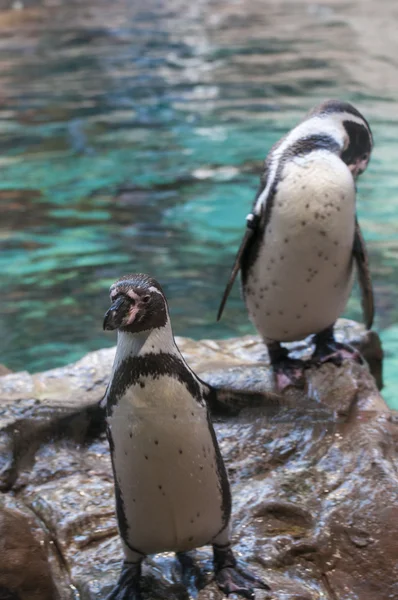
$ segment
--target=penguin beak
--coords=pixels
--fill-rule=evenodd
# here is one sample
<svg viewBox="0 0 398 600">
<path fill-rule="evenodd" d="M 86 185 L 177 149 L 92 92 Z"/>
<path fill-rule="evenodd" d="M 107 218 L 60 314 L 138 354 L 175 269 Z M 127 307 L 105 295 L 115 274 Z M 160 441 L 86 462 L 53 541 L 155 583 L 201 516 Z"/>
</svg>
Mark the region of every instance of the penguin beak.
<svg viewBox="0 0 398 600">
<path fill-rule="evenodd" d="M 119 310 L 125 301 L 124 297 L 119 297 L 111 306 L 105 314 L 103 324 L 103 330 L 112 330 L 117 329 L 121 325 L 123 318 L 123 311 Z"/>
</svg>

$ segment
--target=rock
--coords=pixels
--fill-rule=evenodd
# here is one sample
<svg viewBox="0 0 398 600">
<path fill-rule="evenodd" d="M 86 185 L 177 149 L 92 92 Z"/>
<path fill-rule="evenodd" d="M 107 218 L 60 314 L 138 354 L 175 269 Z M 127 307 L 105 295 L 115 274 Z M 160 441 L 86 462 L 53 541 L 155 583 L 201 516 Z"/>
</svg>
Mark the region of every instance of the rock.
<svg viewBox="0 0 398 600">
<path fill-rule="evenodd" d="M 237 555 L 271 586 L 272 593 L 256 590 L 256 600 L 385 600 L 398 597 L 398 463 L 397 458 L 398 420 L 386 406 L 367 367 L 347 361 L 339 369 L 330 363 L 307 371 L 307 391 L 288 389 L 282 399 L 271 406 L 246 408 L 236 417 L 216 421 L 215 426 L 232 485 L 234 541 Z M 2 494 L 8 502 L 15 502 L 36 519 L 34 527 L 25 515 L 24 525 L 36 538 L 51 541 L 41 546 L 47 571 L 43 581 L 56 581 L 60 598 L 71 599 L 71 584 L 78 590 L 80 600 L 103 599 L 117 579 L 122 555 L 114 513 L 114 498 L 110 459 L 105 437 L 84 446 L 60 441 L 39 448 L 33 468 L 24 468 L 15 483 L 13 493 Z M 36 375 L 10 374 L 0 378 L 0 442 L 4 447 L 0 464 L 5 480 L 11 461 L 10 439 L 30 439 L 26 432 L 33 426 L 44 427 L 51 415 L 102 398 L 109 375 L 115 349 L 109 349 L 90 354 L 74 365 Z M 179 338 L 178 343 L 189 363 L 202 378 L 218 386 L 260 390 L 273 388 L 266 350 L 256 336 L 237 339 L 200 342 Z M 200 590 L 190 589 L 188 597 L 173 555 L 159 555 L 144 561 L 144 599 L 180 600 L 197 596 L 198 600 L 221 600 L 223 596 L 212 581 L 211 551 L 206 546 L 193 553 L 202 574 Z M 382 350 L 376 334 L 365 334 L 359 326 L 343 320 L 338 336 L 363 347 L 380 385 Z M 6 529 L 1 539 L 4 545 L 22 536 L 18 525 Z M 11 590 L 25 600 L 23 584 L 16 579 Z M 292 345 L 297 354 L 307 355 L 310 346 L 304 343 Z M 29 562 L 23 546 L 18 555 L 18 566 Z M 1 504 L 0 523 L 7 517 L 10 506 Z"/>
<path fill-rule="evenodd" d="M 4 375 L 9 374 L 12 372 L 9 368 L 2 364 L 0 364 L 0 376 Z"/>
<path fill-rule="evenodd" d="M 58 563 L 50 537 L 33 513 L 22 503 L 3 495 L 0 500 L 0 598 L 7 600 L 59 600 L 73 597 L 61 591 L 54 580 L 53 574 L 56 574 L 61 583 L 65 579 Z"/>
</svg>

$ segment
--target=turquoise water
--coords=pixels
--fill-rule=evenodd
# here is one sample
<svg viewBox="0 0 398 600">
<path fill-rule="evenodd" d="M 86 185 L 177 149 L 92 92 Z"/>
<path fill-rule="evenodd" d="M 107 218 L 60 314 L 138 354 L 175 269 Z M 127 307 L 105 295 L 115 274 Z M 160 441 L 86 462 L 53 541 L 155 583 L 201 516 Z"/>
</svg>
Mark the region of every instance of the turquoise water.
<svg viewBox="0 0 398 600">
<path fill-rule="evenodd" d="M 398 115 L 398 43 L 395 29 L 398 7 L 394 0 L 377 3 L 358 0 L 351 2 L 209 2 L 147 1 L 143 10 L 137 2 L 93 0 L 82 2 L 0 2 L 0 206 L 0 263 L 2 298 L 0 321 L 1 362 L 13 369 L 43 370 L 75 360 L 88 351 L 113 344 L 115 338 L 101 331 L 102 316 L 108 304 L 107 288 L 118 275 L 139 270 L 157 277 L 164 285 L 170 301 L 175 334 L 197 337 L 224 337 L 252 332 L 237 285 L 221 324 L 214 322 L 218 305 L 257 185 L 262 161 L 272 144 L 314 104 L 330 96 L 352 101 L 371 122 L 376 144 L 370 167 L 359 181 L 358 210 L 371 258 L 377 305 L 376 329 L 382 334 L 385 350 L 385 397 L 398 405 Z M 354 294 L 346 310 L 347 317 L 361 319 L 358 295 Z"/>
</svg>

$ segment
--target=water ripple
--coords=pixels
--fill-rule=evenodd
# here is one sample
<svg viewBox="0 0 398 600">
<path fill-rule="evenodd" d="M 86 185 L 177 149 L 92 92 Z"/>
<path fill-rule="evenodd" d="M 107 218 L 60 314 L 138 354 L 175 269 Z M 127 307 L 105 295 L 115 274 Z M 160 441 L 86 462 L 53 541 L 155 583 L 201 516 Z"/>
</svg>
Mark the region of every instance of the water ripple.
<svg viewBox="0 0 398 600">
<path fill-rule="evenodd" d="M 272 144 L 314 104 L 326 97 L 341 97 L 356 103 L 372 123 L 376 144 L 371 166 L 359 184 L 359 215 L 369 247 L 376 289 L 377 327 L 386 332 L 387 372 L 398 355 L 395 330 L 398 319 L 398 185 L 397 38 L 395 31 L 398 7 L 393 0 L 377 3 L 370 0 L 339 1 L 226 2 L 202 0 L 190 5 L 180 0 L 146 0 L 144 8 L 124 0 L 76 2 L 24 0 L 0 3 L 0 169 L 2 312 L 0 316 L 1 360 L 12 368 L 44 369 L 78 358 L 87 351 L 115 342 L 101 332 L 101 316 L 107 305 L 106 289 L 115 277 L 127 270 L 147 271 L 161 279 L 170 297 L 175 329 L 178 334 L 219 337 L 251 331 L 237 288 L 221 325 L 215 325 L 216 307 L 256 189 L 262 161 Z M 357 294 L 350 300 L 347 315 L 361 318 Z"/>
</svg>

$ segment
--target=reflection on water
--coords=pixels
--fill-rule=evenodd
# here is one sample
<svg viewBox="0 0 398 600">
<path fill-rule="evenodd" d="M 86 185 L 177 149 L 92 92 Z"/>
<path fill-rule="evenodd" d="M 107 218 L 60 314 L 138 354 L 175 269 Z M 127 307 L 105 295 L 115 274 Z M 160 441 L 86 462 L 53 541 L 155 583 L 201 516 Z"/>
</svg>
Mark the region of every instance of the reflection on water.
<svg viewBox="0 0 398 600">
<path fill-rule="evenodd" d="M 371 165 L 359 184 L 359 215 L 369 247 L 377 297 L 377 327 L 385 337 L 391 375 L 398 353 L 396 328 L 398 317 L 398 180 L 397 41 L 395 30 L 398 7 L 394 0 L 376 4 L 370 0 L 305 2 L 238 1 L 226 3 L 200 0 L 189 4 L 178 0 L 138 2 L 94 0 L 82 2 L 0 2 L 0 163 L 2 310 L 0 325 L 2 352 L 0 360 L 12 368 L 38 370 L 69 362 L 89 351 L 115 342 L 101 331 L 102 315 L 107 306 L 107 287 L 119 274 L 140 269 L 160 279 L 168 294 L 176 333 L 198 337 L 219 337 L 250 332 L 250 328 L 237 286 L 221 324 L 214 323 L 217 306 L 257 183 L 262 160 L 273 142 L 317 102 L 327 97 L 340 97 L 354 102 L 372 123 L 376 145 Z M 360 319 L 358 295 L 351 300 L 346 314 Z"/>
</svg>

